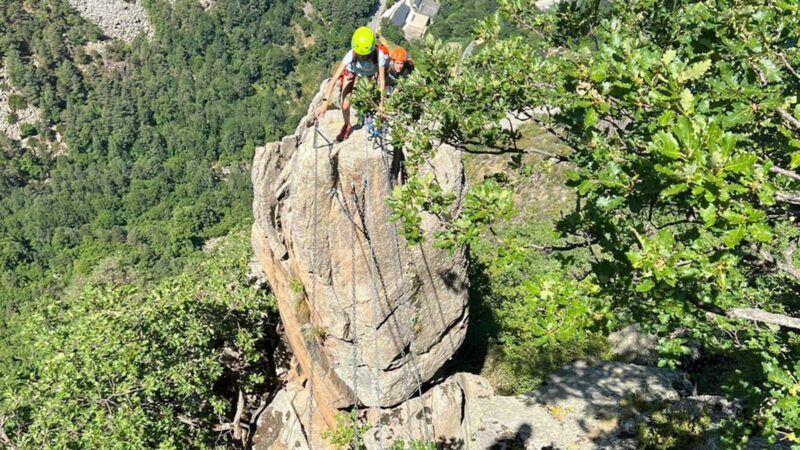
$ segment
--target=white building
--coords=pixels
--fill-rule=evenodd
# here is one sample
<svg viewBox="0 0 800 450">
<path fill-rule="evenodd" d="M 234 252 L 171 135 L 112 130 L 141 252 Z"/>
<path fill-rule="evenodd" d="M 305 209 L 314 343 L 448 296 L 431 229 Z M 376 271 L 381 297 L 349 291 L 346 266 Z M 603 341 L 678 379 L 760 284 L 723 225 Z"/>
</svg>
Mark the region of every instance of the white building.
<svg viewBox="0 0 800 450">
<path fill-rule="evenodd" d="M 384 13 L 382 17 L 386 18 L 403 29 L 405 37 L 409 40 L 418 38 L 424 35 L 430 25 L 433 18 L 438 12 L 441 6 L 434 0 L 403 0 L 396 3 Z"/>
</svg>

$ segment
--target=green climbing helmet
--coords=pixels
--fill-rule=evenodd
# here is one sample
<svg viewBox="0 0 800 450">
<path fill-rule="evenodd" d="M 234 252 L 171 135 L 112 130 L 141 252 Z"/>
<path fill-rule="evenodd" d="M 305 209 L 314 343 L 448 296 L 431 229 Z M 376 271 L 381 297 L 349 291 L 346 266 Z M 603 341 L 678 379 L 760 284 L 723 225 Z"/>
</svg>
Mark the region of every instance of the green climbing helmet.
<svg viewBox="0 0 800 450">
<path fill-rule="evenodd" d="M 374 51 L 376 42 L 374 35 L 371 29 L 365 26 L 359 28 L 354 32 L 351 43 L 352 50 L 358 55 L 364 56 L 369 55 Z"/>
</svg>

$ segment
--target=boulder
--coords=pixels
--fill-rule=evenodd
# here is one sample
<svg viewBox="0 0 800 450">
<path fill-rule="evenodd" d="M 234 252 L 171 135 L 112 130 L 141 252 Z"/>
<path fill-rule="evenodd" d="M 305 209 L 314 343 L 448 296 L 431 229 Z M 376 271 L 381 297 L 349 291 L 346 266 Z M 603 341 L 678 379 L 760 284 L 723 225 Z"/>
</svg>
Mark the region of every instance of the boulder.
<svg viewBox="0 0 800 450">
<path fill-rule="evenodd" d="M 637 449 L 637 430 L 651 425 L 655 413 L 675 413 L 690 420 L 706 415 L 711 421 L 708 432 L 689 447 L 696 450 L 724 449 L 717 429 L 721 421 L 738 418 L 743 411 L 739 404 L 718 396 L 692 396 L 693 387 L 680 371 L 615 362 L 590 362 L 576 361 L 554 372 L 534 391 L 519 396 L 497 396 L 487 380 L 477 375 L 462 373 L 452 375 L 422 394 L 392 408 L 366 408 L 359 411 L 359 417 L 370 425 L 361 442 L 366 449 L 390 448 L 400 440 L 434 441 L 439 449 L 491 449 L 514 448 L 531 450 L 562 449 L 586 450 Z M 260 420 L 254 441 L 256 449 L 287 448 L 306 448 L 307 442 L 298 433 L 313 438 L 313 449 L 331 449 L 330 443 L 320 437 L 325 428 L 320 417 L 310 418 L 308 410 L 317 411 L 316 403 L 310 404 L 307 388 L 289 383 L 268 408 Z M 748 448 L 789 448 L 780 444 L 768 445 L 754 439 Z"/>
<path fill-rule="evenodd" d="M 523 448 L 527 449 L 568 448 L 572 449 L 635 448 L 631 427 L 635 430 L 636 420 L 624 405 L 626 401 L 634 397 L 640 402 L 656 403 L 677 401 L 691 392 L 691 386 L 678 371 L 613 362 L 596 363 L 576 362 L 553 373 L 535 391 L 519 396 L 495 396 L 487 380 L 475 375 L 460 373 L 452 376 L 422 395 L 394 408 L 369 412 L 370 422 L 382 425 L 371 427 L 364 440 L 367 448 L 387 448 L 397 439 L 434 440 L 440 448 Z M 625 422 L 629 418 L 633 420 L 632 425 Z"/>
<path fill-rule="evenodd" d="M 256 423 L 256 430 L 252 440 L 252 450 L 284 450 L 288 449 L 297 450 L 319 450 L 332 448 L 322 436 L 327 427 L 319 411 L 319 406 L 311 396 L 308 387 L 294 382 L 289 382 L 278 392 L 270 403 L 259 416 Z"/>
<path fill-rule="evenodd" d="M 289 449 L 306 450 L 310 448 L 306 437 L 301 418 L 307 414 L 307 408 L 303 408 L 308 402 L 308 392 L 295 385 L 289 385 L 278 392 L 271 402 L 258 418 L 256 432 L 253 438 L 253 450 L 270 450 Z"/>
<path fill-rule="evenodd" d="M 367 406 L 393 406 L 406 400 L 454 354 L 464 339 L 467 321 L 467 292 L 466 259 L 463 248 L 451 253 L 432 247 L 433 234 L 441 228 L 440 220 L 427 214 L 422 217 L 422 228 L 427 239 L 422 245 L 407 246 L 391 221 L 386 199 L 398 179 L 400 152 L 394 152 L 379 140 L 368 140 L 366 131 L 358 129 L 343 144 L 333 141 L 342 123 L 339 111 L 328 111 L 315 129 L 302 122 L 294 135 L 256 150 L 252 175 L 254 192 L 252 240 L 255 253 L 276 298 L 288 341 L 304 375 L 309 376 L 317 401 L 332 408 L 345 408 L 355 403 Z M 460 155 L 453 149 L 442 145 L 428 169 L 446 191 L 461 199 L 465 185 Z M 331 421 L 334 413 L 330 410 L 326 420 Z"/>
<path fill-rule="evenodd" d="M 630 325 L 610 334 L 608 340 L 611 346 L 616 359 L 625 362 L 629 362 L 641 364 L 654 365 L 658 360 L 658 354 L 657 349 L 658 343 L 658 339 L 656 335 L 642 333 L 637 325 Z"/>
</svg>

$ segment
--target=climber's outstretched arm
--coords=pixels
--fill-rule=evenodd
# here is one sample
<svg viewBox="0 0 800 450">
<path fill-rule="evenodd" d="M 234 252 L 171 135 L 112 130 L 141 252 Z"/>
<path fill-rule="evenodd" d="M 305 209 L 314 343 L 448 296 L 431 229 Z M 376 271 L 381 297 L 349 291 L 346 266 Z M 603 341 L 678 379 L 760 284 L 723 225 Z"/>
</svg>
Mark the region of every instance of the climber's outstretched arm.
<svg viewBox="0 0 800 450">
<path fill-rule="evenodd" d="M 327 110 L 329 103 L 330 96 L 331 96 L 336 83 L 342 74 L 345 69 L 345 64 L 341 63 L 339 67 L 329 81 L 327 86 L 325 92 L 322 102 L 319 106 L 317 110 L 315 115 L 317 118 L 322 117 Z"/>
<path fill-rule="evenodd" d="M 379 104 L 380 111 L 382 114 L 386 87 L 386 69 L 382 64 L 379 68 L 379 73 L 378 80 L 381 98 L 380 96 L 380 106 Z"/>
</svg>

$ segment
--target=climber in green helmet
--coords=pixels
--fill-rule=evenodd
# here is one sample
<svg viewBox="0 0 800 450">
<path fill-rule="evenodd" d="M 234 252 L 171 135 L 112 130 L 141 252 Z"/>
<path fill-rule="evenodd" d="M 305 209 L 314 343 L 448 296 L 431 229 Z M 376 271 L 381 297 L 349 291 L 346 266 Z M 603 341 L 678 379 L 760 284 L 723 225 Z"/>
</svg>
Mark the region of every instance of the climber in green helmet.
<svg viewBox="0 0 800 450">
<path fill-rule="evenodd" d="M 389 59 L 387 48 L 377 43 L 374 33 L 367 27 L 360 27 L 354 32 L 351 42 L 351 49 L 344 57 L 339 67 L 327 85 L 323 99 L 315 114 L 318 119 L 327 111 L 330 97 L 336 84 L 341 82 L 341 106 L 344 123 L 337 137 L 337 141 L 343 141 L 349 136 L 352 130 L 350 119 L 350 98 L 357 79 L 361 77 L 373 79 L 377 78 L 381 94 L 381 108 L 386 84 L 386 69 Z"/>
</svg>

